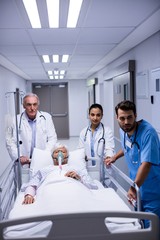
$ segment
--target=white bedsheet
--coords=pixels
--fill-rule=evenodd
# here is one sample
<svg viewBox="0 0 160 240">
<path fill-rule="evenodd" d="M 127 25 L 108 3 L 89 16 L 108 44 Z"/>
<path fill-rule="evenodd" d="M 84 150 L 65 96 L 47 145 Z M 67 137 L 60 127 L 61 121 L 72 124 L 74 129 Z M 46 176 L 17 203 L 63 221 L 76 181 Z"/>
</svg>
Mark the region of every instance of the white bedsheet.
<svg viewBox="0 0 160 240">
<path fill-rule="evenodd" d="M 61 174 L 50 173 L 38 190 L 35 201 L 33 204 L 26 205 L 22 205 L 24 194 L 23 192 L 20 192 L 15 203 L 14 207 L 10 213 L 9 218 L 16 218 L 32 216 L 37 216 L 45 214 L 58 213 L 64 213 L 85 212 L 114 210 L 115 211 L 121 210 L 124 211 L 128 211 L 129 209 L 125 203 L 123 202 L 112 188 L 103 188 L 96 190 L 91 190 L 87 188 L 82 184 L 78 181 L 71 178 L 65 177 Z"/>
<path fill-rule="evenodd" d="M 97 190 L 91 190 L 87 188 L 82 184 L 76 180 L 69 178 L 63 176 L 59 174 L 50 174 L 43 183 L 38 190 L 36 198 L 34 204 L 25 205 L 21 205 L 24 197 L 24 193 L 20 192 L 17 198 L 13 208 L 10 213 L 9 219 L 23 218 L 25 217 L 45 215 L 49 214 L 70 213 L 94 212 L 107 211 L 130 211 L 129 208 L 117 194 L 114 189 L 110 188 L 101 188 Z M 128 226 L 132 225 L 133 221 L 135 224 L 135 219 L 114 218 L 110 219 L 108 217 L 106 221 L 111 227 L 111 229 L 116 230 L 118 226 L 117 223 L 123 224 L 125 223 L 129 224 Z M 38 223 L 32 227 L 34 228 L 29 227 L 31 235 L 37 234 L 36 225 L 42 232 L 43 226 L 46 233 L 46 224 L 41 223 L 41 227 Z M 12 236 L 17 234 L 18 231 L 18 236 L 21 236 L 22 227 L 18 227 L 16 231 L 12 232 Z"/>
</svg>

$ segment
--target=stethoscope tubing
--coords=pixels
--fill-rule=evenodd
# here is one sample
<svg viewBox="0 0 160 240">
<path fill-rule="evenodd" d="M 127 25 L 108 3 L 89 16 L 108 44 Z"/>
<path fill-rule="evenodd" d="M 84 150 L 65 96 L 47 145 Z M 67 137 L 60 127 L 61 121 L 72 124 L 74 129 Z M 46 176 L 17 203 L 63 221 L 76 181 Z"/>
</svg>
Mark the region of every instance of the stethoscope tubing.
<svg viewBox="0 0 160 240">
<path fill-rule="evenodd" d="M 131 142 L 131 149 L 135 143 L 136 147 L 137 145 L 138 151 L 140 151 L 140 147 L 136 140 L 137 136 L 138 128 L 138 124 L 137 122 L 135 134 L 133 142 Z M 126 134 L 124 131 L 124 148 L 126 151 Z"/>
<path fill-rule="evenodd" d="M 22 121 L 22 117 L 24 113 L 25 112 L 22 112 L 20 118 L 18 130 L 19 135 L 21 132 L 21 127 Z M 44 119 L 46 122 L 46 119 L 44 115 L 42 113 L 39 117 Z M 22 141 L 20 139 L 19 144 L 22 144 Z M 41 113 L 40 110 L 39 112 Z"/>
<path fill-rule="evenodd" d="M 103 137 L 99 138 L 97 148 L 97 153 L 100 158 L 102 156 L 98 154 L 98 148 L 100 147 L 98 147 L 101 141 L 102 143 L 103 141 L 103 147 L 105 144 L 105 138 L 104 137 L 105 131 L 103 123 L 101 123 L 103 130 L 102 136 Z M 84 138 L 84 142 L 86 142 L 87 135 L 89 130 L 89 126 L 88 126 L 86 131 L 85 134 Z"/>
</svg>

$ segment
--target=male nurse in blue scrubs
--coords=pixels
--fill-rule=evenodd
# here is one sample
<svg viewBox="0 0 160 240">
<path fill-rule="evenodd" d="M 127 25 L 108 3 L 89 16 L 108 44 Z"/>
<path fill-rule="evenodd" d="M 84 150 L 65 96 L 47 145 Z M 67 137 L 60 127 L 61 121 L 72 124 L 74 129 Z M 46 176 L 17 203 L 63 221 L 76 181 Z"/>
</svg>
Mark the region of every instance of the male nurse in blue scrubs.
<svg viewBox="0 0 160 240">
<path fill-rule="evenodd" d="M 121 102 L 115 107 L 115 111 L 117 116 L 117 120 L 120 127 L 120 137 L 121 141 L 122 149 L 111 158 L 106 160 L 106 164 L 109 165 L 124 155 L 129 169 L 130 177 L 137 185 L 140 189 L 142 211 L 147 212 L 151 212 L 156 214 L 160 217 L 160 143 L 158 135 L 156 131 L 151 124 L 144 120 L 136 121 L 137 114 L 135 104 L 130 101 L 126 100 Z M 130 202 L 137 199 L 135 188 L 131 187 L 128 192 L 128 197 Z M 144 227 L 147 228 L 149 227 L 149 221 L 145 219 L 144 223 Z"/>
</svg>

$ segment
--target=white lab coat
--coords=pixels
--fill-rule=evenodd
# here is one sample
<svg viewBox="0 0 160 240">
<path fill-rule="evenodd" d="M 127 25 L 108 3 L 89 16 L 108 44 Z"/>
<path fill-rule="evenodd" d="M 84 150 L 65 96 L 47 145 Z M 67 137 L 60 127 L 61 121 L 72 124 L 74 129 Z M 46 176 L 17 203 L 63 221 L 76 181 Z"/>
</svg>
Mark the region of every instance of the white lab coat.
<svg viewBox="0 0 160 240">
<path fill-rule="evenodd" d="M 52 151 L 52 150 L 54 146 L 57 141 L 57 136 L 53 122 L 50 114 L 46 112 L 42 112 L 38 111 L 37 113 L 36 120 L 36 138 L 35 147 L 43 150 L 43 149 L 47 150 Z M 32 135 L 32 131 L 25 113 L 21 113 L 23 114 L 17 116 L 18 128 L 18 132 L 19 144 L 20 142 L 19 147 L 20 156 L 28 156 L 30 159 L 31 143 Z M 17 135 L 16 128 L 15 124 L 13 124 L 12 129 L 12 133 L 9 137 L 9 135 L 6 136 L 6 144 L 9 154 L 13 161 L 18 159 L 17 142 Z"/>
<path fill-rule="evenodd" d="M 97 131 L 95 138 L 94 145 L 94 150 L 95 156 L 97 159 L 100 155 L 101 156 L 105 157 L 110 156 L 110 157 L 114 155 L 114 150 L 115 146 L 114 139 L 112 131 L 108 126 L 104 126 L 104 140 L 105 138 L 104 152 L 102 152 L 103 150 L 103 141 L 102 139 L 99 143 L 98 141 L 102 138 L 103 134 L 103 128 L 101 124 Z M 91 137 L 90 130 L 87 131 L 88 127 L 86 127 L 80 132 L 79 143 L 78 148 L 85 148 L 86 156 L 90 158 L 91 156 Z"/>
<path fill-rule="evenodd" d="M 108 126 L 104 126 L 104 131 L 101 123 L 100 125 L 95 136 L 94 147 L 94 151 L 95 155 L 94 157 L 103 161 L 104 158 L 108 156 L 108 157 L 112 157 L 114 154 L 115 143 L 114 142 L 114 137 L 112 131 Z M 89 160 L 92 156 L 91 155 L 91 133 L 87 126 L 80 132 L 79 143 L 78 148 L 85 148 L 85 153 L 88 159 L 89 157 Z M 111 182 L 109 178 L 107 177 L 106 172 L 107 171 L 111 174 L 113 175 L 112 170 L 110 167 L 104 167 L 104 170 L 99 174 L 101 174 L 101 178 L 103 178 L 103 184 L 107 186 L 107 187 L 110 186 Z M 100 139 L 103 137 L 103 132 L 104 134 L 105 143 L 104 145 L 104 140 Z"/>
</svg>

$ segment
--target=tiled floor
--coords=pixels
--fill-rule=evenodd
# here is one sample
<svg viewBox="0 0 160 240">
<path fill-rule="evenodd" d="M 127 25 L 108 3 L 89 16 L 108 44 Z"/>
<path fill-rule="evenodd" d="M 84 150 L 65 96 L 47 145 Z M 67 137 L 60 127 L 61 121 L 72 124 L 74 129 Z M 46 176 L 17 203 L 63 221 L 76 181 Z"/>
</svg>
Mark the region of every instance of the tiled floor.
<svg viewBox="0 0 160 240">
<path fill-rule="evenodd" d="M 73 150 L 77 149 L 79 137 L 71 137 L 68 139 L 59 139 L 58 142 L 63 144 L 67 146 L 69 150 L 69 151 L 73 151 Z"/>
</svg>

